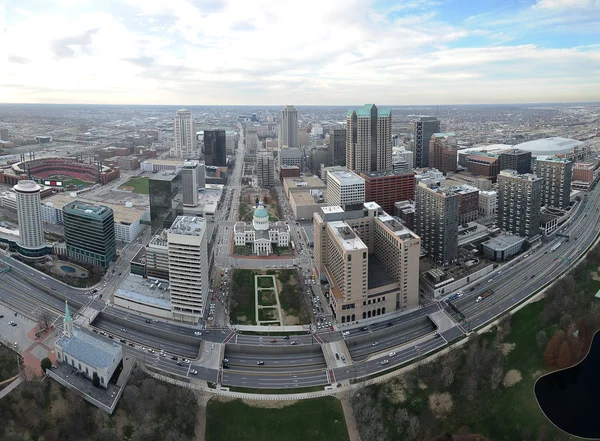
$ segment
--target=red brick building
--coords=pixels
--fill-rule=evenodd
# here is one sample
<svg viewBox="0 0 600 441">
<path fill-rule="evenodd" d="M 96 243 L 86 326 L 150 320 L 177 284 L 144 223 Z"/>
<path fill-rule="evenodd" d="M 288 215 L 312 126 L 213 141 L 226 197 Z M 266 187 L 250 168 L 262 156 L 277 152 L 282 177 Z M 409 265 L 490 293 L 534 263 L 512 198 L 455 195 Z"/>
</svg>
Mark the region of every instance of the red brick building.
<svg viewBox="0 0 600 441">
<path fill-rule="evenodd" d="M 375 202 L 381 206 L 388 214 L 394 214 L 394 203 L 399 201 L 414 200 L 415 196 L 415 178 L 414 173 L 409 173 L 398 171 L 382 171 L 378 172 L 361 172 L 360 175 L 365 181 L 365 202 Z"/>
<path fill-rule="evenodd" d="M 433 134 L 429 143 L 429 165 L 431 168 L 435 168 L 445 174 L 448 172 L 456 172 L 457 168 L 457 145 L 454 132 L 445 132 L 443 133 L 435 133 Z"/>
<path fill-rule="evenodd" d="M 469 155 L 467 158 L 467 168 L 470 173 L 487 177 L 492 177 L 495 183 L 497 176 L 499 173 L 499 162 L 498 155 L 489 154 L 484 152 L 477 152 Z"/>
<path fill-rule="evenodd" d="M 282 165 L 281 167 L 280 174 L 280 178 L 282 182 L 284 178 L 293 177 L 300 177 L 300 169 L 298 166 Z"/>
</svg>

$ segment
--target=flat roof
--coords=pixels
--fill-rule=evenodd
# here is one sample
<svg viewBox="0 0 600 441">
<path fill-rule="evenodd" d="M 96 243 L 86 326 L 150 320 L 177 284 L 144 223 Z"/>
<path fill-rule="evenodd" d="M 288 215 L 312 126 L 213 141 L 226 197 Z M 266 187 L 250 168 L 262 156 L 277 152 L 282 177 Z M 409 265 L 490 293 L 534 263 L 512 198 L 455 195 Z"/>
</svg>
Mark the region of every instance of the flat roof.
<svg viewBox="0 0 600 441">
<path fill-rule="evenodd" d="M 300 177 L 288 177 L 284 178 L 284 181 L 289 188 L 302 187 L 309 187 L 307 188 L 314 187 L 325 188 L 326 186 L 324 182 L 320 178 L 316 176 L 304 176 Z"/>
<path fill-rule="evenodd" d="M 396 170 L 388 170 L 386 171 L 375 171 L 361 172 L 361 174 L 369 178 L 377 178 L 395 176 L 399 176 L 406 175 L 414 177 L 414 173 L 410 171 Z"/>
<path fill-rule="evenodd" d="M 344 209 L 340 206 L 325 206 L 321 208 L 323 212 L 327 214 L 338 213 L 343 213 L 344 211 Z"/>
<path fill-rule="evenodd" d="M 372 202 L 365 202 L 363 205 L 366 209 L 371 210 L 377 210 L 382 207 L 381 206 L 375 202 L 371 201 Z"/>
<path fill-rule="evenodd" d="M 486 246 L 493 249 L 498 250 L 505 249 L 520 242 L 524 242 L 525 239 L 519 236 L 513 235 L 507 235 L 503 234 L 496 237 L 490 239 L 482 243 L 482 245 Z"/>
<path fill-rule="evenodd" d="M 168 159 L 150 158 L 143 162 L 151 163 L 149 164 L 166 165 L 174 165 L 183 166 L 184 162 L 183 158 L 178 160 L 176 159 Z"/>
<path fill-rule="evenodd" d="M 178 216 L 174 221 L 171 227 L 168 232 L 172 234 L 187 235 L 199 236 L 206 228 L 206 223 L 205 219 L 201 217 L 191 216 Z"/>
<path fill-rule="evenodd" d="M 116 296 L 157 307 L 171 309 L 169 282 L 154 278 L 144 279 L 141 275 L 130 274 L 121 284 L 115 292 Z M 160 287 L 157 286 L 156 279 L 160 283 Z"/>
<path fill-rule="evenodd" d="M 314 197 L 310 192 L 306 191 L 301 191 L 303 192 L 292 192 L 290 197 L 294 199 L 296 205 L 306 205 L 325 204 L 323 203 L 325 202 L 321 203 L 316 202 Z"/>
<path fill-rule="evenodd" d="M 348 170 L 345 171 L 341 170 L 332 170 L 334 171 L 328 170 L 328 179 L 331 177 L 340 182 L 340 184 L 345 185 L 360 184 L 364 184 L 365 182 L 364 178 L 361 177 L 355 173 Z"/>
<path fill-rule="evenodd" d="M 328 227 L 330 227 L 338 241 L 346 250 L 350 250 L 365 249 L 367 248 L 365 244 L 349 225 L 343 221 L 333 221 L 328 223 Z"/>
<path fill-rule="evenodd" d="M 114 220 L 115 223 L 126 224 L 131 224 L 137 221 L 141 217 L 143 216 L 147 209 L 143 209 L 134 207 L 128 207 L 124 205 L 103 202 L 99 205 L 105 206 L 113 210 Z M 94 204 L 98 205 L 98 203 L 84 198 L 72 198 L 69 193 L 63 192 L 65 193 L 57 193 L 43 200 L 41 204 L 47 204 L 50 202 L 55 208 L 63 210 L 61 209 L 69 203 L 75 201 L 86 203 Z"/>
</svg>

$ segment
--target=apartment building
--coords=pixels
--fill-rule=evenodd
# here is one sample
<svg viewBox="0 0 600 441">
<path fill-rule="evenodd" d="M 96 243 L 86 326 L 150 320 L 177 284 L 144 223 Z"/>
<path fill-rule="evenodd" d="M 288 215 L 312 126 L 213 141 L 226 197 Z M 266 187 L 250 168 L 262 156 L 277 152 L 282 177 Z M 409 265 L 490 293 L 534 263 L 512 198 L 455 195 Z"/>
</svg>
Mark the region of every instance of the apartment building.
<svg viewBox="0 0 600 441">
<path fill-rule="evenodd" d="M 267 154 L 261 154 L 257 156 L 256 171 L 258 182 L 259 187 L 270 187 L 275 185 L 275 180 L 274 159 L 271 153 Z"/>
<path fill-rule="evenodd" d="M 177 216 L 167 233 L 169 268 L 169 278 L 171 286 L 171 306 L 174 319 L 188 322 L 197 323 L 203 315 L 207 299 L 209 286 L 207 236 L 205 219 L 199 217 L 183 216 Z"/>
<path fill-rule="evenodd" d="M 479 191 L 479 214 L 483 217 L 495 217 L 497 208 L 497 191 Z"/>
<path fill-rule="evenodd" d="M 532 237 L 538 234 L 541 216 L 540 211 L 542 203 L 542 195 L 543 179 L 532 174 L 519 174 L 513 170 L 505 170 L 500 172 L 498 179 L 498 185 L 496 221 L 497 226 L 507 232 L 524 237 Z"/>
<path fill-rule="evenodd" d="M 427 252 L 428 256 L 439 265 L 446 266 L 453 264 L 458 256 L 458 229 L 460 217 L 459 212 L 459 197 L 453 189 L 448 187 L 428 187 L 427 183 L 420 182 L 416 188 L 415 207 L 415 221 L 417 233 L 421 238 L 423 250 Z"/>
<path fill-rule="evenodd" d="M 414 199 L 415 185 L 415 175 L 411 172 L 407 173 L 405 172 L 391 170 L 393 171 L 367 172 L 361 172 L 359 176 L 365 180 L 365 201 L 373 201 L 380 205 L 387 213 L 393 213 L 395 202 Z"/>
<path fill-rule="evenodd" d="M 459 220 L 461 224 L 476 221 L 479 216 L 479 189 L 468 185 L 464 185 L 454 189 L 459 198 Z"/>
<path fill-rule="evenodd" d="M 445 174 L 449 172 L 456 172 L 457 168 L 457 147 L 456 136 L 454 132 L 444 132 L 442 133 L 434 133 L 431 137 L 429 143 L 429 167 L 435 168 Z"/>
<path fill-rule="evenodd" d="M 542 205 L 556 208 L 565 209 L 569 206 L 573 168 L 573 162 L 566 158 L 550 157 L 544 157 L 542 158 L 537 158 L 535 162 L 535 174 L 539 177 L 543 179 L 542 194 Z"/>
</svg>

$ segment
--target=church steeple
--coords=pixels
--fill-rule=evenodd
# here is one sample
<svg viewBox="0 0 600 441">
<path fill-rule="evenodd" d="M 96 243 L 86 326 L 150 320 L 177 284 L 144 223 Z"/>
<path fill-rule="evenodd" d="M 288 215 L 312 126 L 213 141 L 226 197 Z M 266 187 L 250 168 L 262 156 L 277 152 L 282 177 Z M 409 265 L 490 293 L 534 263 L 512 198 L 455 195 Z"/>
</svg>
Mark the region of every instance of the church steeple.
<svg viewBox="0 0 600 441">
<path fill-rule="evenodd" d="M 66 337 L 71 338 L 74 336 L 73 327 L 73 323 L 71 315 L 69 309 L 68 302 L 69 301 L 65 300 L 65 316 L 63 322 L 64 325 L 63 334 Z"/>
</svg>

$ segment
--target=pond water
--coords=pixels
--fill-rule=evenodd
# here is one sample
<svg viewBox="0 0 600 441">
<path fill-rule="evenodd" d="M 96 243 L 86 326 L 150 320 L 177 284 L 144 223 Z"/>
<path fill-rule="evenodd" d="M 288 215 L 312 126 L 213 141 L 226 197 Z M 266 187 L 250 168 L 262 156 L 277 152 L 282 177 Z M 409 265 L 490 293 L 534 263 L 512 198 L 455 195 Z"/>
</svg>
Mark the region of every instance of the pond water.
<svg viewBox="0 0 600 441">
<path fill-rule="evenodd" d="M 591 348 L 586 358 L 576 366 L 563 370 L 551 373 L 540 378 L 536 383 L 534 388 L 536 397 L 543 412 L 557 427 L 572 435 L 588 438 L 600 438 L 600 419 L 598 415 L 597 405 L 600 394 L 600 331 L 594 335 Z"/>
<path fill-rule="evenodd" d="M 60 269 L 66 273 L 75 273 L 76 271 L 76 269 L 70 266 L 65 265 L 61 265 L 63 266 L 60 266 Z"/>
</svg>

